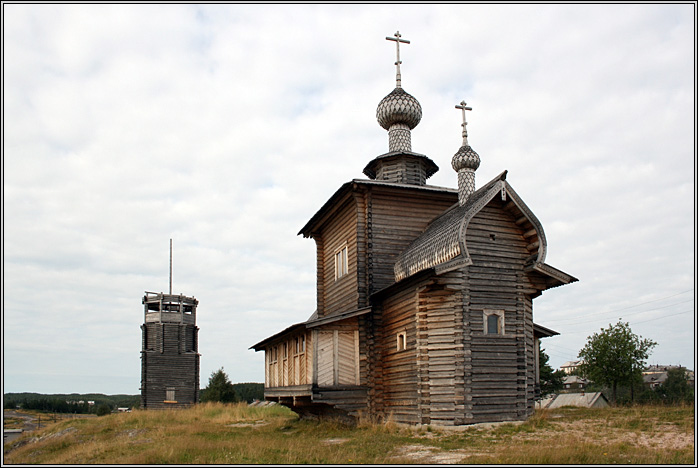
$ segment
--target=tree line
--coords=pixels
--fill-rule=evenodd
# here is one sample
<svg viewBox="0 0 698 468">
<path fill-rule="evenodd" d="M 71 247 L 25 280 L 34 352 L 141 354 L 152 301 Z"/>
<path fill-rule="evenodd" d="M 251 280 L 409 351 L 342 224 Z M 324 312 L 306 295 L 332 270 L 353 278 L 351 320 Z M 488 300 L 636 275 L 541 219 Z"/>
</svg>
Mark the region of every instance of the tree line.
<svg viewBox="0 0 698 468">
<path fill-rule="evenodd" d="M 105 414 L 119 407 L 126 407 L 131 408 L 138 407 L 140 403 L 140 395 L 71 394 L 51 394 L 47 395 L 35 393 L 5 393 L 3 400 L 3 409 L 23 409 L 57 413 L 88 414 Z M 90 400 L 94 404 L 89 404 Z"/>
<path fill-rule="evenodd" d="M 120 407 L 133 408 L 140 407 L 140 395 L 71 394 L 42 394 L 25 392 L 27 393 L 4 393 L 3 404 L 4 409 L 23 409 L 54 413 L 89 414 L 106 414 Z M 208 386 L 200 391 L 200 401 L 239 402 L 250 402 L 264 399 L 264 385 L 260 383 L 232 383 L 222 368 L 212 373 Z"/>
</svg>

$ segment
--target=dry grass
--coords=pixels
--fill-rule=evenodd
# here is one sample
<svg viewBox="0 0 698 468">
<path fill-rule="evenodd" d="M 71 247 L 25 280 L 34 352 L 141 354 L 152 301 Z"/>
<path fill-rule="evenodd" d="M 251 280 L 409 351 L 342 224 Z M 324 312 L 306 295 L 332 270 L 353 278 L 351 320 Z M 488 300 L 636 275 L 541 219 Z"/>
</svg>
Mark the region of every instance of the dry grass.
<svg viewBox="0 0 698 468">
<path fill-rule="evenodd" d="M 646 407 L 591 410 L 572 408 L 539 412 L 525 423 L 488 426 L 473 426 L 457 431 L 429 427 L 415 428 L 400 427 L 391 421 L 381 423 L 363 416 L 356 427 L 348 427 L 338 422 L 327 421 L 319 422 L 298 420 L 295 414 L 282 407 L 249 407 L 245 405 L 202 404 L 187 410 L 171 411 L 137 411 L 90 419 L 61 421 L 34 433 L 22 437 L 5 449 L 4 464 L 404 464 L 468 463 L 483 464 L 694 464 L 694 407 Z"/>
</svg>

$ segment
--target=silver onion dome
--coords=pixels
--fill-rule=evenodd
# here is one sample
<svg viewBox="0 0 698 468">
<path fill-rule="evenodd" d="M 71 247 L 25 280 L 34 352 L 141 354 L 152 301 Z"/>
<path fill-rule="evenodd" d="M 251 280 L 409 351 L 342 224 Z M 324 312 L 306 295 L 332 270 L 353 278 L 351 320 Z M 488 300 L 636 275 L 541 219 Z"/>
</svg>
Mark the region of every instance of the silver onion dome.
<svg viewBox="0 0 698 468">
<path fill-rule="evenodd" d="M 382 128 L 388 130 L 395 124 L 405 124 L 410 130 L 415 128 L 421 120 L 422 114 L 422 109 L 420 103 L 415 98 L 400 87 L 396 87 L 395 89 L 381 100 L 377 108 L 376 116 L 378 121 Z"/>
<path fill-rule="evenodd" d="M 480 157 L 468 144 L 460 147 L 452 159 L 452 167 L 457 172 L 464 169 L 476 170 L 480 164 Z"/>
</svg>

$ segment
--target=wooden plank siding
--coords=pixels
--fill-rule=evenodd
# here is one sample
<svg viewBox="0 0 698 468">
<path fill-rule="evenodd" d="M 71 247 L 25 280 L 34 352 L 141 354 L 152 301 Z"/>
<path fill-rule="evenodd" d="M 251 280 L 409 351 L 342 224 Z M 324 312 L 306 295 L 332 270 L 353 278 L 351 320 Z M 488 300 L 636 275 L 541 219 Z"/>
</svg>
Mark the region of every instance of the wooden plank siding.
<svg viewBox="0 0 698 468">
<path fill-rule="evenodd" d="M 388 187 L 372 187 L 371 196 L 371 205 L 372 275 L 372 291 L 377 291 L 393 284 L 395 280 L 394 265 L 399 254 L 416 238 L 423 232 L 429 222 L 457 201 L 457 194 L 399 190 Z"/>
<path fill-rule="evenodd" d="M 321 388 L 360 384 L 361 365 L 358 323 L 358 318 L 344 321 L 340 324 L 332 324 L 312 332 L 317 342 L 317 349 L 314 384 Z"/>
<path fill-rule="evenodd" d="M 323 261 L 322 277 L 317 278 L 322 284 L 321 292 L 324 296 L 322 309 L 318 309 L 318 315 L 321 317 L 356 309 L 359 303 L 357 267 L 357 210 L 355 201 L 350 197 L 327 223 L 323 228 L 320 236 L 322 240 L 322 247 L 321 257 Z M 335 255 L 345 244 L 348 249 L 348 273 L 340 278 L 335 279 Z"/>
<path fill-rule="evenodd" d="M 312 357 L 313 351 L 312 333 L 304 332 L 287 336 L 283 339 L 269 344 L 265 349 L 265 389 L 272 389 L 286 386 L 291 387 L 312 384 L 312 378 L 311 371 L 313 367 Z M 301 339 L 305 339 L 305 349 L 303 349 L 302 343 Z"/>
<path fill-rule="evenodd" d="M 467 418 L 470 422 L 519 420 L 524 418 L 532 412 L 535 377 L 531 297 L 524 292 L 532 290 L 529 281 L 522 269 L 530 253 L 528 249 L 529 242 L 524 236 L 523 228 L 516 224 L 516 219 L 499 198 L 495 198 L 472 219 L 466 230 L 466 245 L 474 263 L 467 268 L 469 303 L 465 318 L 470 324 L 470 355 L 472 370 L 470 378 L 472 409 Z M 503 334 L 487 335 L 485 328 L 485 310 L 504 312 Z"/>
<path fill-rule="evenodd" d="M 380 357 L 382 372 L 377 378 L 376 387 L 381 396 L 379 409 L 385 417 L 392 418 L 395 422 L 412 424 L 421 422 L 421 418 L 418 412 L 418 396 L 417 387 L 418 381 L 416 359 L 416 309 L 417 297 L 414 290 L 409 288 L 384 301 L 382 308 L 382 333 L 380 347 Z M 397 334 L 406 333 L 405 349 L 397 350 Z"/>
</svg>

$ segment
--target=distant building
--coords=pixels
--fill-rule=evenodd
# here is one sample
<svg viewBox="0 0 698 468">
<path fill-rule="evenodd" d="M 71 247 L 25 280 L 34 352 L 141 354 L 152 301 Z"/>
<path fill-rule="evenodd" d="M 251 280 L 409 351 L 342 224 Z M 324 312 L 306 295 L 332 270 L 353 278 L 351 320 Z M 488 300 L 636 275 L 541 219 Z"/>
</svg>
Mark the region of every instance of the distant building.
<svg viewBox="0 0 698 468">
<path fill-rule="evenodd" d="M 551 396 L 551 397 L 541 400 L 540 404 L 537 408 L 542 409 L 553 409 L 567 406 L 591 408 L 604 408 L 609 406 L 609 403 L 606 397 L 600 392 L 595 392 L 589 393 L 584 392 L 580 393 L 565 393 Z"/>
<path fill-rule="evenodd" d="M 579 376 L 575 375 L 567 375 L 563 380 L 563 392 L 568 393 L 575 393 L 581 390 L 585 389 L 589 382 L 588 380 Z"/>
<path fill-rule="evenodd" d="M 560 366 L 560 369 L 568 375 L 576 374 L 578 368 L 581 363 L 582 362 L 578 360 L 576 361 L 569 361 Z"/>
<path fill-rule="evenodd" d="M 142 343 L 141 407 L 145 409 L 156 409 L 182 407 L 197 403 L 199 398 L 199 377 L 198 328 L 196 324 L 196 309 L 199 302 L 195 298 L 179 295 L 146 292 L 143 301 L 145 313 L 144 323 L 141 327 L 142 331 Z"/>
<path fill-rule="evenodd" d="M 667 379 L 669 370 L 682 368 L 682 366 L 672 365 L 650 365 L 642 372 L 644 385 L 650 388 L 655 388 L 663 384 Z M 686 377 L 688 385 L 694 388 L 694 372 L 686 369 Z"/>
</svg>

